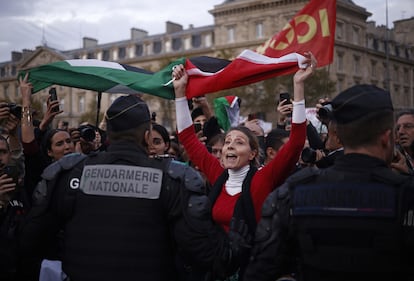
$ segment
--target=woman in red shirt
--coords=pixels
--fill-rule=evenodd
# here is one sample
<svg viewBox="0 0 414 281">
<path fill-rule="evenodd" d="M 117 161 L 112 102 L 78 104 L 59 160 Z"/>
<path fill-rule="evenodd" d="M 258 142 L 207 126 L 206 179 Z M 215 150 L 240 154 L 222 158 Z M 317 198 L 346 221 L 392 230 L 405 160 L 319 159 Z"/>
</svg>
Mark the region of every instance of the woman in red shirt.
<svg viewBox="0 0 414 281">
<path fill-rule="evenodd" d="M 212 204 L 212 215 L 215 222 L 219 224 L 228 232 L 233 217 L 246 221 L 249 232 L 254 235 L 256 224 L 261 215 L 261 208 L 265 199 L 272 190 L 283 183 L 293 170 L 303 148 L 306 136 L 306 121 L 304 95 L 304 82 L 313 72 L 317 62 L 311 53 L 306 53 L 301 63 L 306 67 L 297 71 L 293 78 L 294 88 L 292 123 L 292 127 L 289 140 L 271 162 L 258 171 L 255 165 L 259 150 L 257 138 L 246 127 L 239 127 L 233 128 L 226 132 L 221 161 L 209 153 L 204 144 L 200 142 L 196 136 L 186 98 L 185 93 L 188 77 L 183 65 L 176 66 L 173 71 L 174 85 L 176 100 L 177 127 L 179 140 L 184 146 L 190 159 L 205 175 L 212 185 L 209 196 Z"/>
</svg>

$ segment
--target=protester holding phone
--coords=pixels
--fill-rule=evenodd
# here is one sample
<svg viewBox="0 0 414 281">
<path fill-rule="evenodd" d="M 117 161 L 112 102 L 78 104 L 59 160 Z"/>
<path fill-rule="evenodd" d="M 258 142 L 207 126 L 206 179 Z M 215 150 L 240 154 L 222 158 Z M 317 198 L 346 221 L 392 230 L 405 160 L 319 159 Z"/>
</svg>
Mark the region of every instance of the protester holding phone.
<svg viewBox="0 0 414 281">
<path fill-rule="evenodd" d="M 22 187 L 24 173 L 21 166 L 18 165 L 18 161 L 24 162 L 22 156 L 19 160 L 13 159 L 11 151 L 6 138 L 0 135 L 0 280 L 5 281 L 19 280 L 17 277 L 19 260 L 18 257 L 18 229 L 24 218 L 25 214 L 29 210 L 30 202 Z"/>
<path fill-rule="evenodd" d="M 277 128 L 281 129 L 285 129 L 290 128 L 291 123 L 290 117 L 291 119 L 293 107 L 292 102 L 291 102 L 289 93 L 281 93 L 278 100 L 277 101 L 277 110 L 278 114 L 277 119 Z"/>
<path fill-rule="evenodd" d="M 54 95 L 48 97 L 47 104 L 47 110 L 38 128 L 34 128 L 33 123 L 32 109 L 31 108 L 32 84 L 28 81 L 29 75 L 28 73 L 23 77 L 19 77 L 19 84 L 22 97 L 21 138 L 25 157 L 26 167 L 25 186 L 30 198 L 36 185 L 41 180 L 40 176 L 44 169 L 52 162 L 62 157 L 67 154 L 74 152 L 74 146 L 69 134 L 67 131 L 54 129 L 50 129 L 50 125 L 56 116 L 64 111 L 55 109 L 59 107 L 59 101 L 54 99 Z"/>
</svg>

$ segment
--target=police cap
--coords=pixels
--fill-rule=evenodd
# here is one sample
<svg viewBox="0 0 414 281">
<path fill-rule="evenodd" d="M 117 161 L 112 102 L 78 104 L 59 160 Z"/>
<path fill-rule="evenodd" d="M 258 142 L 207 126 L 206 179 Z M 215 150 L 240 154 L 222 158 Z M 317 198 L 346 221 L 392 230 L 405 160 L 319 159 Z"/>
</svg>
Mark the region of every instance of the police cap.
<svg viewBox="0 0 414 281">
<path fill-rule="evenodd" d="M 373 85 L 368 85 L 356 85 L 349 88 L 337 95 L 332 101 L 332 115 L 338 124 L 345 124 L 357 120 L 367 114 L 382 111 L 393 111 L 393 106 L 389 92 L 386 91 Z"/>
<path fill-rule="evenodd" d="M 139 96 L 135 95 L 129 95 L 127 96 L 122 96 L 116 99 L 108 109 L 105 116 L 107 124 L 107 130 L 117 132 L 127 130 L 137 127 L 142 123 L 149 122 L 151 118 L 149 110 L 147 105 Z"/>
</svg>

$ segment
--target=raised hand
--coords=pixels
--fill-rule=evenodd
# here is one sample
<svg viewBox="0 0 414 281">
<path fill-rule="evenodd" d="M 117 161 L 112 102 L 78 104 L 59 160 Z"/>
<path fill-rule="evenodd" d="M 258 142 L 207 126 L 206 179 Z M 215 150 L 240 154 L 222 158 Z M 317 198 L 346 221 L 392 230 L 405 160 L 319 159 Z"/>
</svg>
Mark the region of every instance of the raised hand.
<svg viewBox="0 0 414 281">
<path fill-rule="evenodd" d="M 173 67 L 172 78 L 173 76 L 173 82 L 175 93 L 176 98 L 183 97 L 185 97 L 185 92 L 188 80 L 188 75 L 185 70 L 184 65 L 180 64 Z"/>
<path fill-rule="evenodd" d="M 307 64 L 307 67 L 304 69 L 299 69 L 294 76 L 294 83 L 302 83 L 309 77 L 313 74 L 317 66 L 317 61 L 316 59 L 311 52 L 305 52 L 304 56 L 305 56 L 306 59 L 305 60 L 303 63 Z"/>
</svg>

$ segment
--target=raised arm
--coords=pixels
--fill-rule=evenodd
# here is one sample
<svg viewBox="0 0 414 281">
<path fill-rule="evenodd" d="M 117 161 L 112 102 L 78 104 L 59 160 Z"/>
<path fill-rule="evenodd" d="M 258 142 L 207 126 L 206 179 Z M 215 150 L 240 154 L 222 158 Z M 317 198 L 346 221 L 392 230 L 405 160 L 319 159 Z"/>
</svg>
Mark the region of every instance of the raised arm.
<svg viewBox="0 0 414 281">
<path fill-rule="evenodd" d="M 35 138 L 31 109 L 31 98 L 32 84 L 28 82 L 29 73 L 27 72 L 24 78 L 19 77 L 19 82 L 20 90 L 22 97 L 22 107 L 21 130 L 21 137 L 23 143 L 31 143 Z"/>
</svg>

